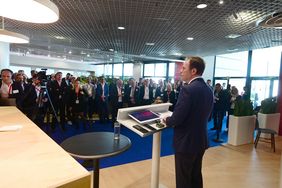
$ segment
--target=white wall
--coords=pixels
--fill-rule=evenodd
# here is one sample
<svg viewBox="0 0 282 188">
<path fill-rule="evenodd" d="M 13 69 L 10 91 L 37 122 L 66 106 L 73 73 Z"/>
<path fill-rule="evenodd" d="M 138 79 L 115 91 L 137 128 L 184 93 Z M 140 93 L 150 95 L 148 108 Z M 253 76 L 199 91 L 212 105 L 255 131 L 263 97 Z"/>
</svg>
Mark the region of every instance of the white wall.
<svg viewBox="0 0 282 188">
<path fill-rule="evenodd" d="M 133 78 L 137 81 L 142 77 L 143 65 L 142 63 L 134 63 L 133 66 Z"/>
<path fill-rule="evenodd" d="M 0 42 L 0 70 L 5 68 L 9 68 L 9 61 L 10 63 L 9 59 L 10 47 L 9 43 Z"/>
<path fill-rule="evenodd" d="M 205 70 L 203 74 L 203 78 L 206 80 L 209 79 L 213 82 L 214 66 L 214 56 L 206 56 L 208 57 L 203 57 L 204 60 L 206 64 L 206 66 Z"/>
</svg>

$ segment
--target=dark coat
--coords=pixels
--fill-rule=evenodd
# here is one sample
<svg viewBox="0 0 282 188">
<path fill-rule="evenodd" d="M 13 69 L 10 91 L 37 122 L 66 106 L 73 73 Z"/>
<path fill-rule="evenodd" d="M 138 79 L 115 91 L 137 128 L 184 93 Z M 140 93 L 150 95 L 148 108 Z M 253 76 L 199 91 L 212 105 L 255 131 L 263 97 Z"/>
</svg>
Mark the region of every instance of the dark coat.
<svg viewBox="0 0 282 188">
<path fill-rule="evenodd" d="M 208 119 L 211 113 L 213 106 L 213 94 L 202 78 L 197 78 L 188 85 L 183 86 L 180 92 L 179 97 L 175 106 L 172 116 L 166 119 L 167 125 L 174 127 L 174 131 L 173 144 L 176 152 L 189 153 L 196 153 L 205 151 L 208 147 L 208 143 L 207 130 Z"/>
</svg>

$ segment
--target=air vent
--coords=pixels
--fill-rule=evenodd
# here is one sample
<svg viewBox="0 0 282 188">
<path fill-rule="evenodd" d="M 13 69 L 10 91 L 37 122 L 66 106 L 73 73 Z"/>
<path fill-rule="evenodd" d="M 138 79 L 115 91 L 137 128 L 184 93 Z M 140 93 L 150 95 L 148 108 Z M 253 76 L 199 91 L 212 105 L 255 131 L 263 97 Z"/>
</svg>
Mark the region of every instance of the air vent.
<svg viewBox="0 0 282 188">
<path fill-rule="evenodd" d="M 277 28 L 282 29 L 282 10 L 279 10 L 281 11 L 272 14 L 268 16 L 261 20 L 258 24 L 259 26 L 266 27 Z"/>
</svg>

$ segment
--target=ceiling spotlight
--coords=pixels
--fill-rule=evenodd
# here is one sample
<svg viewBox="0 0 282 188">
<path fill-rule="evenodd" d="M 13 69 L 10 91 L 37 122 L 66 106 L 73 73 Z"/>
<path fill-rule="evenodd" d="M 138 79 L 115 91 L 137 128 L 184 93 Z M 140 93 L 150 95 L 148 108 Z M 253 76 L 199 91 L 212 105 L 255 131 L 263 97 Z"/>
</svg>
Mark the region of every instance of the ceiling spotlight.
<svg viewBox="0 0 282 188">
<path fill-rule="evenodd" d="M 6 29 L 0 29 L 0 40 L 1 42 L 12 43 L 29 43 L 29 38 L 27 36 L 17 33 L 5 30 Z"/>
<path fill-rule="evenodd" d="M 198 4 L 197 7 L 198 9 L 202 9 L 207 7 L 207 4 Z"/>
<path fill-rule="evenodd" d="M 90 54 L 87 54 L 87 57 L 90 57 Z"/>
<path fill-rule="evenodd" d="M 63 40 L 66 38 L 62 36 L 54 36 L 56 39 Z"/>
<path fill-rule="evenodd" d="M 72 51 L 71 50 L 67 53 L 72 54 Z"/>
<path fill-rule="evenodd" d="M 224 4 L 224 2 L 225 1 L 221 0 L 219 2 L 220 5 Z"/>
<path fill-rule="evenodd" d="M 108 50 L 113 52 L 114 50 L 115 49 L 110 49 Z"/>
<path fill-rule="evenodd" d="M 240 34 L 230 34 L 224 37 L 226 38 L 233 39 L 237 38 L 241 36 Z"/>
<path fill-rule="evenodd" d="M 146 45 L 150 46 L 154 46 L 155 44 L 156 43 L 151 43 L 147 42 Z"/>
<path fill-rule="evenodd" d="M 121 30 L 125 30 L 125 27 L 119 26 L 118 29 Z"/>
<path fill-rule="evenodd" d="M 188 37 L 187 40 L 194 40 L 194 38 L 192 37 Z"/>
<path fill-rule="evenodd" d="M 59 10 L 57 6 L 52 2 L 49 0 L 1 0 L 0 12 L 0 16 L 6 17 L 8 18 L 26 22 L 37 23 L 51 23 L 56 22 L 59 18 Z"/>
</svg>

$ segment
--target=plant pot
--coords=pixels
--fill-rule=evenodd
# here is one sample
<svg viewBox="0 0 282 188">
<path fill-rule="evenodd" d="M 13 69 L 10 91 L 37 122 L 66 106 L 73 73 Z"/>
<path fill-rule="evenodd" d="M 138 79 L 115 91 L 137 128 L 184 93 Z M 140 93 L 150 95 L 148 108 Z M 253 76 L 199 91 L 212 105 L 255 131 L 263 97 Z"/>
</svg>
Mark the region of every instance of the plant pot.
<svg viewBox="0 0 282 188">
<path fill-rule="evenodd" d="M 266 128 L 271 129 L 277 132 L 278 134 L 279 129 L 280 117 L 280 113 L 268 114 L 258 113 L 258 117 L 259 127 L 262 128 Z M 270 138 L 270 135 L 268 134 L 261 134 L 261 137 L 268 138 Z"/>
<path fill-rule="evenodd" d="M 255 115 L 249 116 L 236 116 L 230 115 L 229 117 L 229 121 L 228 140 L 228 144 L 230 144 L 236 146 L 240 145 L 253 143 L 254 137 L 255 121 L 256 117 Z"/>
</svg>

